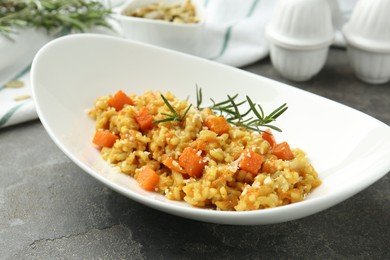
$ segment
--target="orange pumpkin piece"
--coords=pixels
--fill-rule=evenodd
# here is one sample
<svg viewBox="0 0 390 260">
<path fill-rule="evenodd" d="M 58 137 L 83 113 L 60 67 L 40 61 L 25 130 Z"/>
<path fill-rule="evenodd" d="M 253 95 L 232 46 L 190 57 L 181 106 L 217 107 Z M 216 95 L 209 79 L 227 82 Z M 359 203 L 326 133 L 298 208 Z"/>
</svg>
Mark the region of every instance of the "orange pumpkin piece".
<svg viewBox="0 0 390 260">
<path fill-rule="evenodd" d="M 146 107 L 144 107 L 139 110 L 139 112 L 135 115 L 135 119 L 141 130 L 142 131 L 144 131 L 152 129 L 154 125 L 153 126 L 154 119 L 152 115 L 151 115 Z"/>
<path fill-rule="evenodd" d="M 219 135 L 221 135 L 228 132 L 230 127 L 228 123 L 224 117 L 222 116 L 210 116 L 208 117 L 207 117 L 204 123 L 204 125 L 208 127 L 209 129 L 210 130 L 218 134 Z"/>
<path fill-rule="evenodd" d="M 109 98 L 108 102 L 109 106 L 115 108 L 116 111 L 118 111 L 122 110 L 125 105 L 134 105 L 134 101 L 121 90 L 119 90 L 119 91 Z"/>
<path fill-rule="evenodd" d="M 184 174 L 186 173 L 186 172 L 180 165 L 177 161 L 170 157 L 168 157 L 161 162 L 170 169 L 177 172 Z"/>
<path fill-rule="evenodd" d="M 92 141 L 93 143 L 100 147 L 112 147 L 116 141 L 116 140 L 120 138 L 116 135 L 112 133 L 107 130 L 97 130 L 95 133 L 95 134 Z"/>
<path fill-rule="evenodd" d="M 195 142 L 196 146 L 196 149 L 199 150 L 206 150 L 207 142 L 205 142 L 205 141 L 201 139 L 197 139 Z"/>
<path fill-rule="evenodd" d="M 292 160 L 294 157 L 289 145 L 287 142 L 281 142 L 283 143 L 276 144 L 272 149 L 271 153 L 278 157 L 279 159 L 286 160 Z"/>
<path fill-rule="evenodd" d="M 256 174 L 258 173 L 262 165 L 264 160 L 263 156 L 249 149 L 247 149 L 242 152 L 241 158 L 238 165 L 240 169 L 241 169 L 255 175 Z"/>
<path fill-rule="evenodd" d="M 159 179 L 160 177 L 150 166 L 146 165 L 138 172 L 137 181 L 142 188 L 149 191 L 153 191 L 156 187 L 159 182 Z"/>
<path fill-rule="evenodd" d="M 272 147 L 276 144 L 276 140 L 270 129 L 266 129 L 265 131 L 261 133 L 262 138 L 267 141 L 270 145 Z"/>
<path fill-rule="evenodd" d="M 201 151 L 190 147 L 186 147 L 183 151 L 179 158 L 179 164 L 185 171 L 189 176 L 198 178 L 202 176 L 204 167 L 207 163 L 205 162 L 203 157 L 200 155 Z"/>
</svg>

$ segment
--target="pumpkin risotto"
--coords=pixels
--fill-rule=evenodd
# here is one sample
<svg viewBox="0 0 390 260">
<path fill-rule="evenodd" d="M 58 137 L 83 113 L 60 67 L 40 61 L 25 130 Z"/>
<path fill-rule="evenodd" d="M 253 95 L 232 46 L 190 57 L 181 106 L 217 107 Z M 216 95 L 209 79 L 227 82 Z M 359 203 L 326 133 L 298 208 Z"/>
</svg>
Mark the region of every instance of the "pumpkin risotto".
<svg viewBox="0 0 390 260">
<path fill-rule="evenodd" d="M 184 201 L 196 207 L 242 211 L 269 208 L 302 201 L 306 195 L 321 183 L 315 170 L 306 157 L 302 150 L 290 148 L 287 142 L 277 142 L 269 130 L 265 132 L 257 132 L 228 123 L 225 117 L 214 113 L 210 108 L 198 109 L 185 100 L 179 100 L 173 94 L 148 91 L 143 95 L 130 95 L 120 91 L 111 96 L 102 96 L 96 100 L 94 108 L 89 111 L 89 115 L 96 120 L 96 132 L 92 141 L 101 151 L 102 157 L 109 163 L 120 168 L 121 172 L 135 178 L 143 189 L 157 192 L 172 200 Z"/>
</svg>

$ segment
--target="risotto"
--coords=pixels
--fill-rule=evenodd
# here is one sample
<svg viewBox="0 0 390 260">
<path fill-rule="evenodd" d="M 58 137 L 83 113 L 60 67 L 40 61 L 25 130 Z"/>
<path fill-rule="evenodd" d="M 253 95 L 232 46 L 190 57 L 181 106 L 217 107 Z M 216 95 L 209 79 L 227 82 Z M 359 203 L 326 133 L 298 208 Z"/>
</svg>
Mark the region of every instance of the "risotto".
<svg viewBox="0 0 390 260">
<path fill-rule="evenodd" d="M 143 189 L 162 194 L 171 200 L 184 201 L 195 207 L 210 208 L 218 210 L 239 211 L 254 210 L 275 207 L 302 201 L 308 193 L 321 184 L 317 173 L 302 150 L 298 149 L 291 149 L 287 142 L 277 142 L 270 131 L 258 132 L 231 124 L 221 115 L 208 108 L 199 109 L 186 100 L 179 100 L 173 94 L 148 91 L 142 95 L 129 94 L 119 91 L 113 95 L 99 97 L 88 114 L 96 121 L 96 131 L 93 142 L 101 152 L 102 158 L 115 167 L 119 167 L 121 172 L 135 178 Z"/>
</svg>

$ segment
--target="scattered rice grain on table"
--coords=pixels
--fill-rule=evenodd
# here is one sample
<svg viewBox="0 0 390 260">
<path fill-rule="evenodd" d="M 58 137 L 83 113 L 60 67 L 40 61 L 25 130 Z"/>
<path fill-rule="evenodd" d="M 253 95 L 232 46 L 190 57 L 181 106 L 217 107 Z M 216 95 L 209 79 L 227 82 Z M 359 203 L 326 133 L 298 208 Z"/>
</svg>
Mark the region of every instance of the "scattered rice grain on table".
<svg viewBox="0 0 390 260">
<path fill-rule="evenodd" d="M 163 115 L 171 113 L 161 96 L 160 92 L 148 91 L 142 95 L 127 95 L 132 102 L 118 109 L 110 106 L 110 96 L 102 96 L 96 100 L 94 108 L 89 111 L 89 115 L 96 121 L 96 131 L 111 133 L 115 137 L 112 144 L 100 147 L 102 158 L 115 167 L 119 167 L 122 173 L 129 175 L 138 180 L 143 172 L 154 172 L 156 176 L 152 190 L 165 196 L 171 200 L 184 201 L 196 207 L 233 211 L 241 211 L 262 209 L 275 207 L 302 201 L 308 193 L 321 184 L 317 173 L 302 150 L 298 149 L 291 149 L 293 157 L 287 160 L 279 158 L 271 145 L 262 134 L 229 124 L 226 130 L 219 133 L 209 128 L 205 122 L 209 119 L 217 116 L 209 109 L 198 110 L 195 106 L 191 106 L 182 122 L 171 121 L 155 123 L 167 117 Z M 190 105 L 189 101 L 177 99 L 172 93 L 167 92 L 163 95 L 178 113 L 183 115 Z M 200 161 L 193 167 L 201 169 L 197 172 L 189 168 L 188 164 L 181 156 L 185 153 L 189 153 Z M 154 123 L 146 128 L 141 126 L 139 117 L 142 109 L 152 118 Z M 248 159 L 248 168 L 244 163 Z"/>
</svg>

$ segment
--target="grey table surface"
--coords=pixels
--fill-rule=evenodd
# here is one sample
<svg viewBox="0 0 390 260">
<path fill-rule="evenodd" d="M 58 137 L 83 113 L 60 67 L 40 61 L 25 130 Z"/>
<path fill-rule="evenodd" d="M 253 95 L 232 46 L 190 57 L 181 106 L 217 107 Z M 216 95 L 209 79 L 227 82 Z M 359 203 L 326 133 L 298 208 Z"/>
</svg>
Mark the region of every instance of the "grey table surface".
<svg viewBox="0 0 390 260">
<path fill-rule="evenodd" d="M 233 226 L 204 223 L 172 216 L 141 205 L 107 188 L 84 172 L 62 153 L 48 136 L 39 120 L 36 120 L 0 130 L 0 259 L 208 259 L 341 259 L 390 259 L 390 175 L 388 174 L 368 188 L 349 199 L 329 209 L 306 218 L 279 224 L 260 226 Z M 374 86 L 363 83 L 355 78 L 343 49 L 331 49 L 326 65 L 318 75 L 308 82 L 296 83 L 282 79 L 275 71 L 267 58 L 242 69 L 275 79 L 355 108 L 390 125 L 390 83 Z M 338 127 L 329 122 L 329 128 Z"/>
</svg>

